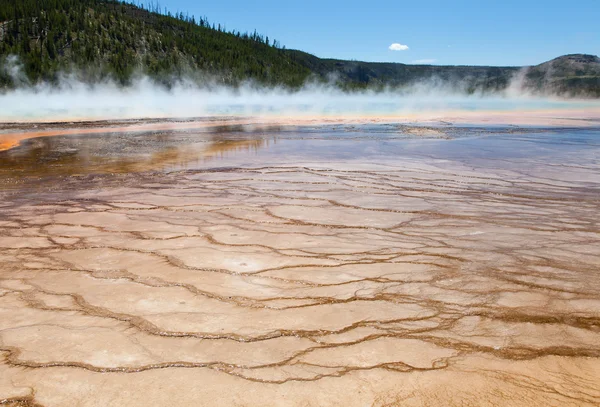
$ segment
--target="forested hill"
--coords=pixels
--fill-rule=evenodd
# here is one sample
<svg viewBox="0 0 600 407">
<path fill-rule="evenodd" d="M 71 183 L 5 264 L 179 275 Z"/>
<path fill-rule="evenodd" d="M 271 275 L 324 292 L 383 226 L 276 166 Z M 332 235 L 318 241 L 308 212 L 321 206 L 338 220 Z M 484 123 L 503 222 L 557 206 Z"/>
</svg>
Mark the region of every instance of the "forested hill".
<svg viewBox="0 0 600 407">
<path fill-rule="evenodd" d="M 0 56 L 18 55 L 27 76 L 33 82 L 40 80 L 55 81 L 59 72 L 76 72 L 88 81 L 112 77 L 126 84 L 134 73 L 141 71 L 152 77 L 166 81 L 178 76 L 191 76 L 195 73 L 214 76 L 223 82 L 231 84 L 241 80 L 252 79 L 262 83 L 298 86 L 309 76 L 310 70 L 279 48 L 277 42 L 255 33 L 226 32 L 218 24 L 214 27 L 204 18 L 191 17 L 181 14 L 174 16 L 161 14 L 116 1 L 86 0 L 0 0 Z M 6 71 L 0 80 L 6 86 L 11 80 Z"/>
<path fill-rule="evenodd" d="M 137 74 L 143 74 L 167 85 L 178 79 L 233 85 L 249 80 L 262 85 L 298 88 L 308 80 L 333 82 L 345 89 L 355 89 L 392 87 L 401 88 L 421 81 L 468 92 L 504 90 L 520 72 L 522 86 L 530 91 L 565 95 L 600 97 L 600 59 L 585 55 L 566 56 L 526 70 L 518 67 L 482 67 L 410 65 L 391 63 L 373 63 L 324 59 L 297 50 L 287 50 L 275 40 L 258 34 L 229 31 L 220 25 L 209 22 L 205 17 L 196 17 L 181 13 L 174 15 L 156 6 L 140 7 L 114 0 L 0 0 L 0 89 L 42 82 L 57 83 L 61 75 L 72 74 L 85 83 L 110 79 L 127 86 Z"/>
</svg>

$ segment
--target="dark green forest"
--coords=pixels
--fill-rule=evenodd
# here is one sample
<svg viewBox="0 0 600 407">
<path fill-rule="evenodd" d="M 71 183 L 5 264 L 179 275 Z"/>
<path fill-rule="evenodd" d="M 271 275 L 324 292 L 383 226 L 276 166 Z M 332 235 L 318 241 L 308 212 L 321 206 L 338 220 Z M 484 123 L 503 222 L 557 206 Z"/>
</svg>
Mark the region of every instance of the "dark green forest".
<svg viewBox="0 0 600 407">
<path fill-rule="evenodd" d="M 292 89 L 301 87 L 308 80 L 332 83 L 346 90 L 377 89 L 401 89 L 419 82 L 433 83 L 469 93 L 500 91 L 507 88 L 521 67 L 452 66 L 414 65 L 323 59 L 301 51 L 285 49 L 277 40 L 255 33 L 242 33 L 211 22 L 206 18 L 171 12 L 160 7 L 159 3 L 134 4 L 113 0 L 0 0 L 0 90 L 35 83 L 59 83 L 61 75 L 73 75 L 82 82 L 89 83 L 111 80 L 126 86 L 140 73 L 168 86 L 183 78 L 197 82 L 236 86 L 247 80 L 262 86 L 284 86 Z M 527 69 L 521 86 L 531 91 L 572 96 L 600 97 L 600 59 L 592 55 L 575 54 L 562 57 Z M 20 78 L 14 72 L 23 72 Z"/>
<path fill-rule="evenodd" d="M 280 48 L 277 41 L 254 33 L 227 32 L 219 25 L 211 25 L 207 19 L 180 14 L 162 14 L 117 1 L 83 0 L 0 0 L 0 56 L 18 55 L 27 76 L 31 82 L 43 81 L 56 82 L 58 73 L 74 72 L 88 82 L 111 78 L 127 85 L 135 72 L 141 72 L 161 81 L 166 81 L 200 72 L 228 84 L 235 84 L 242 80 L 251 79 L 263 84 L 301 85 L 311 72 Z M 1 86 L 12 86 L 10 75 L 5 72 L 0 78 Z"/>
</svg>

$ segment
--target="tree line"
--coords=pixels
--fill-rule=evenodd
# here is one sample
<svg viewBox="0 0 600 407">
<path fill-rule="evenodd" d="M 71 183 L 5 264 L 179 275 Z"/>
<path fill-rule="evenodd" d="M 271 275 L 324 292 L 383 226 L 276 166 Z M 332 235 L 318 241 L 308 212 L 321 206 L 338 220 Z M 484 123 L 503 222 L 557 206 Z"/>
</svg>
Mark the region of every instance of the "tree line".
<svg viewBox="0 0 600 407">
<path fill-rule="evenodd" d="M 199 80 L 209 77 L 219 82 L 234 85 L 249 79 L 265 85 L 286 85 L 292 87 L 300 86 L 310 74 L 310 70 L 291 57 L 278 42 L 256 32 L 227 31 L 221 24 L 210 23 L 206 17 L 197 18 L 181 12 L 175 13 L 162 9 L 159 3 L 133 3 L 110 0 L 0 0 L 0 64 L 6 65 L 10 55 L 18 55 L 26 79 L 32 84 L 40 81 L 57 82 L 61 73 L 71 73 L 86 81 L 98 81 L 110 78 L 125 85 L 130 83 L 136 73 L 142 73 L 167 84 L 180 77 L 195 77 Z M 0 87 L 16 86 L 14 78 L 7 69 L 0 69 Z"/>
</svg>

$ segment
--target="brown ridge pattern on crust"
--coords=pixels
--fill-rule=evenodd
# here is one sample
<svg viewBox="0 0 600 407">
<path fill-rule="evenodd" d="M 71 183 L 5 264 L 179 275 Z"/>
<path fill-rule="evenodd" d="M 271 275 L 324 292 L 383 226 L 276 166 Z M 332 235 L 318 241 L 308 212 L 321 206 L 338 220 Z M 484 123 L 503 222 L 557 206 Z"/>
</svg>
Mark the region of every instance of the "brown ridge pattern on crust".
<svg viewBox="0 0 600 407">
<path fill-rule="evenodd" d="M 461 168 L 436 168 L 410 162 L 387 168 L 352 170 L 334 165 L 327 169 L 298 166 L 239 168 L 222 171 L 182 171 L 163 174 L 105 175 L 86 181 L 65 181 L 61 191 L 38 194 L 36 202 L 13 190 L 4 191 L 0 215 L 0 406 L 104 405 L 146 405 L 149 399 L 161 406 L 167 393 L 172 403 L 210 403 L 216 405 L 257 405 L 266 399 L 281 405 L 600 405 L 600 280 L 597 275 L 600 239 L 598 185 L 592 182 L 570 183 L 514 173 L 471 172 Z M 166 380 L 174 387 L 158 391 Z"/>
</svg>

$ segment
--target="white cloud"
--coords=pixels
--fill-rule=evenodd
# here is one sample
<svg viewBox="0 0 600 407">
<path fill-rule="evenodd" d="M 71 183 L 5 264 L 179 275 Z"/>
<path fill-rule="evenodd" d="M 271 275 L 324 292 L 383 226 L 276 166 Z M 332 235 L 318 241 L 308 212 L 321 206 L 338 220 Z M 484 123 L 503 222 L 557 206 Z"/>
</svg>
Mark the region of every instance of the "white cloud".
<svg viewBox="0 0 600 407">
<path fill-rule="evenodd" d="M 406 45 L 398 43 L 394 43 L 389 46 L 389 48 L 390 50 L 395 51 L 404 51 L 409 49 L 410 48 Z"/>
<path fill-rule="evenodd" d="M 415 60 L 411 62 L 414 64 L 431 64 L 436 62 L 438 60 L 434 59 L 418 59 L 420 60 Z"/>
</svg>

